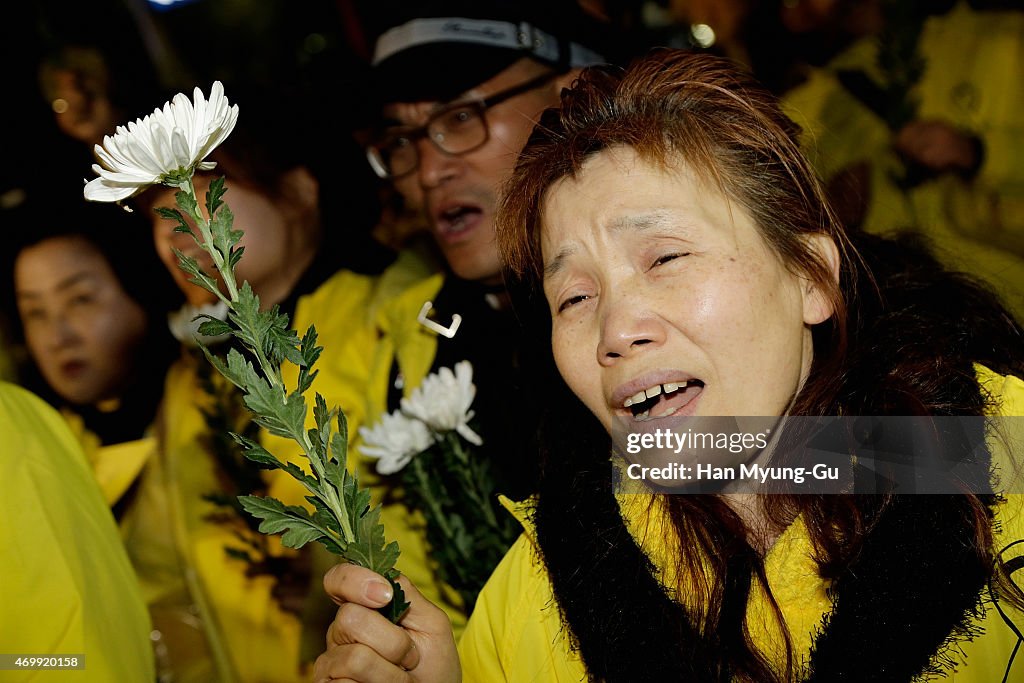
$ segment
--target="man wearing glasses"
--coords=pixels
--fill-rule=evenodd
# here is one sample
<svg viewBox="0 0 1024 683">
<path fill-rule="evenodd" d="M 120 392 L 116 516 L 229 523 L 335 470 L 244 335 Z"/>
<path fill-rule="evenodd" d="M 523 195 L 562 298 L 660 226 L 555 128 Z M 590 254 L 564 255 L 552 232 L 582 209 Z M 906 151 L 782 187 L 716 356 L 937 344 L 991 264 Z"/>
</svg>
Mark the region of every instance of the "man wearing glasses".
<svg viewBox="0 0 1024 683">
<path fill-rule="evenodd" d="M 368 161 L 378 176 L 391 182 L 409 208 L 421 211 L 447 265 L 444 272 L 419 281 L 382 305 L 376 321 L 380 338 L 367 391 L 368 423 L 393 410 L 428 374 L 466 359 L 472 362 L 477 393 L 472 407 L 484 444 L 477 452 L 497 465 L 498 491 L 517 499 L 533 492 L 535 454 L 520 424 L 529 402 L 521 393 L 515 366 L 519 346 L 517 324 L 507 308 L 499 257 L 494 239 L 494 218 L 499 191 L 542 111 L 558 104 L 560 90 L 569 84 L 580 67 L 605 61 L 574 34 L 586 20 L 573 0 L 558 0 L 546 3 L 493 1 L 387 2 L 383 10 L 387 17 L 374 47 L 373 74 L 380 118 L 367 146 Z M 383 518 L 390 537 L 397 537 L 403 550 L 398 566 L 432 601 L 446 609 L 458 633 L 467 616 L 433 577 L 422 532 L 410 533 L 400 528 L 410 524 L 410 512 L 400 504 L 385 506 Z M 403 268 L 401 257 L 391 271 Z"/>
<path fill-rule="evenodd" d="M 532 3 L 491 1 L 471 2 L 415 3 L 417 13 L 424 13 L 423 5 L 443 12 L 440 16 L 415 16 L 384 31 L 376 42 L 372 71 L 382 115 L 367 154 L 372 167 L 380 177 L 391 181 L 410 207 L 422 209 L 452 273 L 461 278 L 492 285 L 501 283 L 500 266 L 493 245 L 492 222 L 498 188 L 508 175 L 538 116 L 545 108 L 557 105 L 560 90 L 569 84 L 579 67 L 605 61 L 598 53 L 556 32 L 570 30 L 564 24 L 581 18 L 573 0 L 560 0 L 545 7 L 546 22 L 536 20 L 540 10 L 530 11 Z"/>
</svg>

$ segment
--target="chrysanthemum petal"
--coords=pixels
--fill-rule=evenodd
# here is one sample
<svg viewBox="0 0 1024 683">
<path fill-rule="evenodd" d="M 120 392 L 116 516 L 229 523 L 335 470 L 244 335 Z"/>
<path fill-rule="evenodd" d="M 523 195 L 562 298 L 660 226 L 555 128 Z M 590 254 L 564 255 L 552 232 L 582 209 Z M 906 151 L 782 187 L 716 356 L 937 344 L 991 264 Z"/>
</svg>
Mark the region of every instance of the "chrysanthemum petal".
<svg viewBox="0 0 1024 683">
<path fill-rule="evenodd" d="M 125 183 L 146 184 L 155 182 L 159 177 L 151 174 L 142 174 L 137 171 L 129 172 L 122 172 L 110 171 L 96 165 L 94 165 L 93 170 L 101 178 L 113 183 Z"/>
<path fill-rule="evenodd" d="M 483 443 L 482 438 L 477 434 L 466 424 L 460 424 L 456 426 L 456 431 L 468 441 L 472 444 L 480 447 Z"/>
<path fill-rule="evenodd" d="M 117 202 L 128 198 L 143 189 L 137 186 L 123 185 L 124 186 L 108 184 L 103 178 L 97 178 L 85 184 L 84 193 L 85 199 L 92 201 L 111 202 Z"/>
<path fill-rule="evenodd" d="M 170 143 L 172 154 L 178 167 L 186 168 L 192 165 L 194 161 L 191 156 L 186 137 L 184 131 L 180 128 L 175 128 L 171 134 Z"/>
<path fill-rule="evenodd" d="M 192 147 L 193 131 L 198 122 L 195 117 L 195 111 L 191 102 L 184 94 L 178 93 L 173 100 L 173 108 L 174 126 L 181 130 L 189 146 L 190 150 L 195 149 Z"/>
</svg>

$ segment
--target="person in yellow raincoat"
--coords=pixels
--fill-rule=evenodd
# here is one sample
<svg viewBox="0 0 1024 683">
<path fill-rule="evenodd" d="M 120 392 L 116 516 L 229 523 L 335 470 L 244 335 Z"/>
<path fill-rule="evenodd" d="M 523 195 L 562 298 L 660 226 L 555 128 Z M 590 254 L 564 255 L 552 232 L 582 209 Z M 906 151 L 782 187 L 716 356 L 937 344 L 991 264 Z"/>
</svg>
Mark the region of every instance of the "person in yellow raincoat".
<svg viewBox="0 0 1024 683">
<path fill-rule="evenodd" d="M 41 211 L 34 200 L 13 217 L 25 224 L 15 239 L 13 285 L 19 323 L 34 367 L 24 373 L 29 383 L 38 374 L 42 393 L 58 405 L 86 455 L 105 499 L 114 513 L 153 624 L 152 637 L 160 676 L 172 671 L 181 682 L 209 680 L 212 673 L 203 631 L 192 610 L 180 559 L 170 539 L 167 504 L 153 426 L 165 374 L 176 343 L 164 326 L 163 313 L 170 298 L 160 286 L 159 264 L 143 225 L 116 208 L 87 204 L 76 194 L 74 203 L 62 204 L 58 193 L 51 193 Z"/>
<path fill-rule="evenodd" d="M 155 672 L 148 614 L 113 519 L 81 449 L 61 416 L 34 394 L 8 383 L 0 383 L 0 431 L 4 436 L 0 451 L 4 474 L 0 479 L 0 583 L 3 587 L 4 604 L 0 616 L 0 649 L 5 656 L 84 657 L 81 668 L 62 670 L 19 669 L 14 661 L 4 661 L 3 681 L 71 681 L 105 683 L 112 681 L 154 681 Z"/>
<path fill-rule="evenodd" d="M 1024 525 L 1020 481 L 1024 431 L 1012 416 L 1024 410 L 1023 330 L 993 295 L 950 271 L 912 244 L 847 232 L 829 208 L 823 189 L 775 98 L 739 67 L 713 56 L 664 49 L 653 52 L 625 69 L 588 68 L 543 119 L 522 154 L 501 205 L 497 234 L 504 258 L 529 289 L 521 313 L 538 346 L 549 346 L 550 357 L 533 370 L 546 382 L 538 437 L 546 462 L 539 493 L 527 506 L 512 507 L 527 529 L 488 582 L 457 649 L 444 614 L 403 581 L 412 607 L 396 626 L 373 611 L 390 597 L 381 578 L 359 567 L 338 564 L 324 579 L 339 608 L 313 680 L 415 681 L 862 680 L 911 681 L 928 674 L 958 681 L 1014 680 L 1023 662 L 1015 661 L 1024 615 L 1020 562 Z M 790 469 L 826 455 L 822 449 L 784 448 L 802 416 L 891 416 L 915 415 L 934 429 L 953 417 L 974 442 L 947 430 L 909 462 L 914 479 L 864 478 L 870 450 L 850 460 L 846 438 L 827 461 L 851 476 L 838 491 L 812 486 L 743 487 L 735 477 L 709 488 L 667 490 L 655 477 L 632 486 L 622 475 L 629 437 L 684 432 L 713 420 L 767 418 L 772 439 L 734 449 L 684 451 L 677 461 L 689 466 Z M 965 466 L 937 493 L 914 495 L 918 475 L 946 446 L 947 465 Z"/>
<path fill-rule="evenodd" d="M 1018 160 L 1024 135 L 1024 90 L 1018 86 L 1024 78 L 1024 15 L 1019 9 L 981 10 L 959 0 L 947 12 L 922 19 L 915 56 L 923 61 L 920 77 L 905 90 L 886 95 L 884 89 L 890 76 L 880 65 L 881 42 L 894 40 L 875 33 L 858 39 L 821 68 L 811 69 L 806 82 L 784 94 L 783 101 L 788 114 L 805 130 L 803 145 L 823 178 L 835 188 L 854 223 L 877 235 L 910 229 L 924 234 L 945 264 L 983 279 L 995 288 L 1018 318 L 1024 316 L 1024 170 Z M 903 106 L 895 97 L 912 104 L 910 120 L 895 122 L 889 112 Z"/>
</svg>

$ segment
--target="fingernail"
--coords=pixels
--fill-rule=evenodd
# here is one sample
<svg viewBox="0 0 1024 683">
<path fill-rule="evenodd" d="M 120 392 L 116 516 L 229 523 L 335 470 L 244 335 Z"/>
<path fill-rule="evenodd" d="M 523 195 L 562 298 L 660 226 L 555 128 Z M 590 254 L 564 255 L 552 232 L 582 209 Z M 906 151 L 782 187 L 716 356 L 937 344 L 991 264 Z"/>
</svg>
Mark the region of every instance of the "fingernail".
<svg viewBox="0 0 1024 683">
<path fill-rule="evenodd" d="M 390 584 L 379 580 L 368 580 L 365 585 L 365 594 L 367 598 L 373 601 L 385 604 L 391 601 L 393 594 Z"/>
</svg>

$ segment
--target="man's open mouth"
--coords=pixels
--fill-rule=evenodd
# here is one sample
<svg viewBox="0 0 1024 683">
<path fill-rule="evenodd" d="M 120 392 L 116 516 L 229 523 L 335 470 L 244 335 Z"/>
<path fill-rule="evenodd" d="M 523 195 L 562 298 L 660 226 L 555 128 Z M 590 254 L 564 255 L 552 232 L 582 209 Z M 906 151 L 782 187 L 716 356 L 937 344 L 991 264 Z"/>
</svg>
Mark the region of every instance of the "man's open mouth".
<svg viewBox="0 0 1024 683">
<path fill-rule="evenodd" d="M 442 238 L 457 237 L 471 230 L 476 225 L 483 213 L 479 206 L 458 204 L 449 206 L 437 213 L 435 223 L 437 232 Z"/>
</svg>

